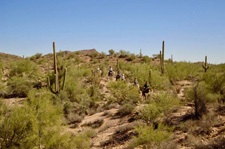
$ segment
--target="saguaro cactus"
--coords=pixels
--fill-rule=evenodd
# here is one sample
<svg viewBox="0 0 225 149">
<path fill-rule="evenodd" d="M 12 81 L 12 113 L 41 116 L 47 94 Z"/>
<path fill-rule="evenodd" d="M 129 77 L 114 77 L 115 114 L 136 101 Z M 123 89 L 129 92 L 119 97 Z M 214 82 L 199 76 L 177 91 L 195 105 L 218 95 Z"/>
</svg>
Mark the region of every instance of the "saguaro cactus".
<svg viewBox="0 0 225 149">
<path fill-rule="evenodd" d="M 164 40 L 162 43 L 162 54 L 160 50 L 160 57 L 161 71 L 163 75 L 164 73 Z"/>
<path fill-rule="evenodd" d="M 207 56 L 205 56 L 205 62 L 202 66 L 205 71 L 206 73 L 208 68 L 209 70 L 209 67 L 207 63 Z"/>
<path fill-rule="evenodd" d="M 57 94 L 61 91 L 59 90 L 63 90 L 65 86 L 66 76 L 67 70 L 66 68 L 64 69 L 63 80 L 61 88 L 60 87 L 59 78 L 57 66 L 57 61 L 55 47 L 55 42 L 53 42 L 53 46 L 54 60 L 54 79 L 55 77 L 54 81 L 55 79 L 54 85 L 55 83 L 55 90 L 53 90 L 52 86 L 51 88 L 51 83 L 49 77 L 47 77 L 47 80 L 48 86 L 52 93 L 53 92 L 55 94 Z"/>
</svg>

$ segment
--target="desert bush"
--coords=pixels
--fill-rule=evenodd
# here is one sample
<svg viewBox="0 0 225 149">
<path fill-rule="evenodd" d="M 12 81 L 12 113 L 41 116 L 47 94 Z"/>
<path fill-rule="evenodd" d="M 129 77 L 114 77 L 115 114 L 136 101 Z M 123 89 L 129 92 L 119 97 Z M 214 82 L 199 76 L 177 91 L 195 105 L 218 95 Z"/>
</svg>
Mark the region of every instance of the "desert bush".
<svg viewBox="0 0 225 149">
<path fill-rule="evenodd" d="M 142 119 L 143 120 L 147 123 L 152 123 L 157 118 L 165 112 L 172 108 L 173 107 L 179 105 L 179 101 L 177 97 L 170 93 L 165 92 L 161 92 L 159 93 L 153 97 L 152 98 L 153 101 L 148 104 L 141 109 L 138 114 L 138 118 Z"/>
<path fill-rule="evenodd" d="M 22 77 L 26 76 L 30 79 L 37 79 L 41 76 L 42 76 L 41 72 L 39 68 L 36 64 L 29 60 L 19 60 L 14 62 L 13 62 L 10 67 L 11 68 L 9 74 L 9 79 L 14 76 Z"/>
<path fill-rule="evenodd" d="M 42 57 L 44 58 L 38 60 L 37 63 L 37 64 L 41 64 L 46 66 L 48 62 L 48 59 L 46 57 Z"/>
<path fill-rule="evenodd" d="M 154 59 L 159 58 L 160 58 L 160 54 L 154 54 L 152 55 Z"/>
<path fill-rule="evenodd" d="M 207 90 L 207 85 L 203 82 L 199 82 L 201 83 L 197 83 L 194 87 L 190 88 L 189 89 L 185 91 L 185 97 L 191 99 L 193 102 L 194 100 L 195 110 L 195 117 L 198 118 L 202 116 L 202 115 L 206 113 L 206 107 L 207 99 L 206 97 L 208 93 Z"/>
<path fill-rule="evenodd" d="M 90 135 L 91 133 L 76 135 L 76 138 L 69 134 L 63 134 L 61 133 L 63 121 L 62 109 L 61 105 L 57 104 L 53 102 L 54 96 L 53 94 L 46 90 L 40 90 L 32 89 L 28 95 L 28 99 L 22 107 L 14 107 L 11 112 L 1 119 L 0 124 L 0 144 L 2 148 L 36 148 L 42 146 L 46 148 L 78 148 L 83 146 L 88 148 L 90 146 L 89 141 Z"/>
<path fill-rule="evenodd" d="M 130 103 L 125 103 L 127 104 L 122 105 L 119 109 L 117 113 L 117 115 L 121 116 L 125 116 L 131 114 L 133 110 L 134 110 L 136 106 L 134 104 Z"/>
<path fill-rule="evenodd" d="M 99 54 L 100 53 L 95 52 L 88 55 L 92 58 L 96 58 Z"/>
<path fill-rule="evenodd" d="M 171 86 L 170 82 L 167 76 L 161 74 L 160 70 L 158 70 L 153 67 L 152 67 L 148 64 L 134 64 L 130 65 L 129 63 L 125 63 L 121 61 L 119 62 L 120 68 L 120 69 L 124 71 L 126 75 L 128 80 L 132 82 L 133 82 L 134 78 L 137 77 L 138 82 L 140 86 L 144 86 L 145 82 L 148 81 L 150 81 L 150 87 L 154 89 L 161 90 L 168 90 L 172 87 Z M 149 70 L 152 69 L 152 71 L 151 80 L 149 80 Z"/>
<path fill-rule="evenodd" d="M 116 100 L 114 101 L 109 101 L 112 102 L 122 103 L 122 104 L 130 102 L 131 103 L 136 103 L 141 100 L 139 95 L 139 91 L 137 87 L 133 86 L 128 86 L 128 84 L 126 82 L 122 81 L 118 81 L 114 82 L 110 82 L 108 83 L 107 88 L 109 88 L 112 94 L 115 98 L 112 98 Z"/>
<path fill-rule="evenodd" d="M 43 76 L 38 66 L 34 63 L 29 60 L 18 60 L 20 61 L 16 61 L 11 64 L 11 68 L 9 73 L 9 77 L 7 85 L 8 91 L 7 95 L 13 96 L 26 97 L 30 89 L 31 89 L 37 85 L 42 77 Z"/>
<path fill-rule="evenodd" d="M 142 59 L 143 62 L 146 63 L 150 63 L 151 62 L 151 58 L 147 56 L 144 56 Z"/>
<path fill-rule="evenodd" d="M 8 92 L 7 94 L 14 97 L 26 97 L 29 91 L 33 86 L 33 83 L 29 81 L 30 80 L 26 77 L 21 77 L 13 76 L 15 77 L 11 77 L 8 82 L 7 87 L 8 85 Z"/>
<path fill-rule="evenodd" d="M 194 78 L 200 78 L 199 73 L 201 72 L 201 68 L 200 66 L 202 65 L 190 63 L 184 62 L 180 62 L 178 63 L 167 63 L 165 69 L 166 67 L 166 72 L 168 76 L 170 81 L 173 83 L 175 83 L 175 81 L 184 80 L 192 80 Z"/>
<path fill-rule="evenodd" d="M 173 130 L 173 127 L 169 128 L 171 127 L 166 126 L 161 123 L 159 123 L 157 130 L 156 128 L 155 130 L 153 125 L 147 126 L 139 126 L 135 128 L 136 132 L 137 130 L 138 136 L 133 138 L 135 139 L 131 142 L 130 147 L 136 147 L 140 145 L 144 145 L 147 148 L 152 148 L 156 146 L 159 146 L 162 141 L 168 140 Z"/>
<path fill-rule="evenodd" d="M 0 97 L 5 97 L 8 93 L 8 89 L 6 84 L 0 81 Z"/>
<path fill-rule="evenodd" d="M 79 102 L 81 101 L 81 97 L 80 95 L 84 94 L 88 94 L 86 92 L 88 88 L 87 83 L 83 84 L 82 82 L 84 81 L 84 77 L 90 77 L 91 75 L 91 71 L 85 68 L 81 67 L 80 68 L 76 67 L 71 67 L 68 71 L 66 81 L 65 92 L 66 92 L 69 99 L 73 102 Z"/>
<path fill-rule="evenodd" d="M 203 78 L 201 79 L 204 80 L 207 85 L 208 83 L 208 85 L 210 88 L 212 92 L 216 93 L 220 93 L 225 85 L 225 72 L 221 73 L 218 73 L 210 71 L 210 72 L 204 74 Z"/>
<path fill-rule="evenodd" d="M 1 116 L 5 116 L 4 115 L 7 111 L 7 107 L 4 103 L 0 97 L 0 122 L 1 120 Z"/>
<path fill-rule="evenodd" d="M 35 54 L 36 58 L 37 59 L 41 58 L 42 54 L 43 53 L 37 53 Z"/>
<path fill-rule="evenodd" d="M 31 59 L 29 60 L 33 60 L 31 61 L 41 58 L 42 54 L 43 53 L 37 53 L 29 58 Z"/>
<path fill-rule="evenodd" d="M 112 55 L 116 52 L 112 49 L 111 49 L 108 51 L 110 56 L 111 55 Z"/>
<path fill-rule="evenodd" d="M 76 53 L 72 52 L 68 54 L 66 58 L 69 59 L 71 59 L 75 57 Z"/>
<path fill-rule="evenodd" d="M 0 61 L 0 82 L 2 80 L 3 74 L 3 70 L 4 66 L 3 68 L 3 63 L 4 62 Z"/>
<path fill-rule="evenodd" d="M 130 52 L 122 50 L 119 51 L 120 56 L 118 57 L 123 58 L 125 58 L 129 56 L 130 54 Z"/>
<path fill-rule="evenodd" d="M 135 60 L 136 56 L 134 54 L 130 54 L 126 59 L 127 61 L 131 61 Z"/>
<path fill-rule="evenodd" d="M 106 53 L 102 52 L 101 52 L 99 56 L 100 59 L 102 59 L 106 57 Z"/>
</svg>

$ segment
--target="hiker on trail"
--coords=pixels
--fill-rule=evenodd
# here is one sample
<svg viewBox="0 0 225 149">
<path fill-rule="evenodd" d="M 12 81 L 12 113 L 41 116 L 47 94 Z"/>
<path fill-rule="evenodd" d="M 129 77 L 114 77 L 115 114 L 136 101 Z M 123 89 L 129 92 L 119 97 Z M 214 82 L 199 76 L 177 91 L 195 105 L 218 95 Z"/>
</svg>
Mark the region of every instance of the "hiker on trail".
<svg viewBox="0 0 225 149">
<path fill-rule="evenodd" d="M 109 75 L 113 76 L 113 70 L 111 65 L 109 68 L 108 76 L 111 76 Z"/>
<path fill-rule="evenodd" d="M 116 81 L 121 78 L 121 77 L 119 70 L 116 77 Z"/>
<path fill-rule="evenodd" d="M 134 85 L 137 86 L 138 84 L 137 78 L 135 76 L 134 81 Z"/>
<path fill-rule="evenodd" d="M 124 74 L 122 74 L 121 79 L 122 80 L 124 80 L 125 82 L 125 78 Z"/>
<path fill-rule="evenodd" d="M 146 98 L 146 95 L 144 94 L 149 93 L 150 88 L 149 87 L 147 80 L 145 84 L 142 92 L 142 96 Z"/>
</svg>

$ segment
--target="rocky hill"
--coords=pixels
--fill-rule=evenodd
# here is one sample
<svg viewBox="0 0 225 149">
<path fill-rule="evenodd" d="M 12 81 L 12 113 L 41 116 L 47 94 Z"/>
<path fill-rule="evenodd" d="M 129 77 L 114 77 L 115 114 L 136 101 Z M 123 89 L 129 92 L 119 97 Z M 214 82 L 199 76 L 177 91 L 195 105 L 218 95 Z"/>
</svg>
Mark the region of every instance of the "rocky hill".
<svg viewBox="0 0 225 149">
<path fill-rule="evenodd" d="M 57 53 L 57 69 L 58 75 L 54 74 L 54 69 L 53 54 L 37 57 L 31 59 L 27 59 L 0 53 L 1 59 L 4 63 L 8 63 L 7 68 L 1 65 L 3 72 L 1 75 L 2 79 L 0 83 L 0 95 L 2 99 L 0 103 L 0 147 L 5 148 L 11 148 L 15 147 L 24 148 L 38 147 L 45 148 L 138 148 L 225 148 L 225 69 L 224 65 L 210 65 L 210 69 L 205 73 L 201 63 L 173 62 L 169 60 L 165 60 L 165 71 L 162 75 L 161 66 L 161 60 L 152 58 L 147 56 L 138 56 L 125 51 L 122 51 L 108 55 L 97 52 L 95 49 L 72 52 L 64 51 Z M 143 87 L 147 81 L 150 87 L 150 91 L 143 96 Z M 116 80 L 117 71 L 125 75 L 125 80 Z M 113 67 L 114 76 L 108 76 L 109 65 Z M 134 77 L 137 77 L 139 87 L 133 85 Z M 59 83 L 58 90 L 56 90 L 56 79 Z"/>
</svg>

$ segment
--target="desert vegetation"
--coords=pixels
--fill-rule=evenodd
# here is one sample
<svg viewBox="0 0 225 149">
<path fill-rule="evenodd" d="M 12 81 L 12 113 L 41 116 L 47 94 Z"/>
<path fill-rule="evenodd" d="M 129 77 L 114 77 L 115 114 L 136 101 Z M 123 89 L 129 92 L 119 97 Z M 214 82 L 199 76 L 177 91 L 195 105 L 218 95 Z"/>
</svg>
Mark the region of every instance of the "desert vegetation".
<svg viewBox="0 0 225 149">
<path fill-rule="evenodd" d="M 109 50 L 109 56 L 105 53 L 99 53 L 95 50 L 74 52 L 64 51 L 56 53 L 57 49 L 53 42 L 53 54 L 44 55 L 38 53 L 28 58 L 23 58 L 0 53 L 1 60 L 0 65 L 0 148 L 104 148 L 179 148 L 183 147 L 198 148 L 221 148 L 225 147 L 225 140 L 224 136 L 225 124 L 225 64 L 214 65 L 207 63 L 207 56 L 204 62 L 197 63 L 183 62 L 176 62 L 171 59 L 167 61 L 164 56 L 166 48 L 163 40 L 162 51 L 150 57 L 140 52 L 139 56 L 123 50 L 117 52 L 112 49 Z M 115 76 L 108 77 L 109 65 L 117 75 L 117 70 L 126 77 L 125 81 L 120 79 L 116 81 Z M 151 91 L 143 98 L 140 91 L 143 87 L 147 80 Z M 137 78 L 140 89 L 133 84 L 135 76 Z"/>
</svg>

